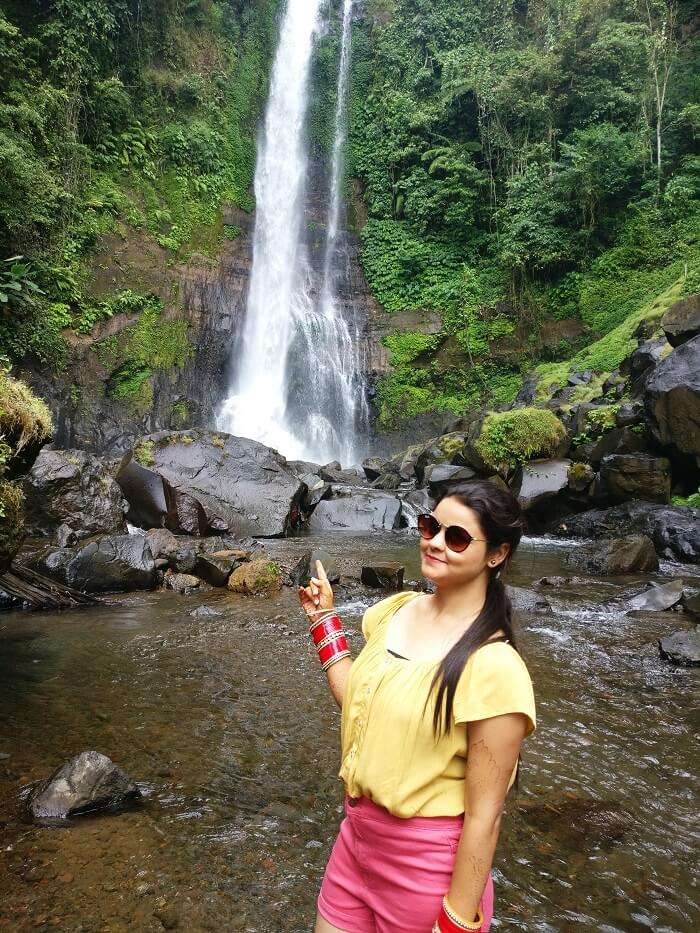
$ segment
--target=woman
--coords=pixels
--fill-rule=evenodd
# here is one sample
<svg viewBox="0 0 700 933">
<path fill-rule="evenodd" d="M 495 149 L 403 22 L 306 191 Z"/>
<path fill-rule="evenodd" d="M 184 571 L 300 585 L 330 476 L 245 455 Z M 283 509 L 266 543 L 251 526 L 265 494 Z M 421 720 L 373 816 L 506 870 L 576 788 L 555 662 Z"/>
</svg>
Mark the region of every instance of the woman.
<svg viewBox="0 0 700 933">
<path fill-rule="evenodd" d="M 401 591 L 367 609 L 361 623 L 366 643 L 352 662 L 340 621 L 333 611 L 333 594 L 320 561 L 308 588 L 300 587 L 300 596 L 329 686 L 341 710 L 342 765 L 339 774 L 345 785 L 345 815 L 327 866 L 318 899 L 315 933 L 452 933 L 457 930 L 488 930 L 493 913 L 492 865 L 506 793 L 515 782 L 521 744 L 536 728 L 534 692 L 528 670 L 516 647 L 512 624 L 512 609 L 500 576 L 520 542 L 524 524 L 519 504 L 510 491 L 486 480 L 457 486 L 418 520 L 422 574 L 437 586 L 434 595 Z"/>
</svg>

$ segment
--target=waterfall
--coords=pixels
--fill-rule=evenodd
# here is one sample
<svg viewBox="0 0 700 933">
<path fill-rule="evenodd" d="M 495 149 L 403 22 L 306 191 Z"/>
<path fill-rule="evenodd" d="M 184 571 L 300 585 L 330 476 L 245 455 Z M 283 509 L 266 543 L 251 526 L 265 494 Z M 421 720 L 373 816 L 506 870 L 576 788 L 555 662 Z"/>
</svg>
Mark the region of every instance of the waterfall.
<svg viewBox="0 0 700 933">
<path fill-rule="evenodd" d="M 354 460 L 358 399 L 364 398 L 357 354 L 358 339 L 353 339 L 336 297 L 338 269 L 345 255 L 338 236 L 341 211 L 342 159 L 346 129 L 346 106 L 350 50 L 352 0 L 344 0 L 342 38 L 323 269 L 319 283 L 310 266 L 304 235 L 304 214 L 308 168 L 304 132 L 313 41 L 319 27 L 321 0 L 288 0 L 272 73 L 264 124 L 259 143 L 255 178 L 256 216 L 253 243 L 253 260 L 241 354 L 234 383 L 218 414 L 217 427 L 233 434 L 253 438 L 275 448 L 290 459 L 311 459 L 321 463 L 336 458 L 347 464 Z"/>
</svg>

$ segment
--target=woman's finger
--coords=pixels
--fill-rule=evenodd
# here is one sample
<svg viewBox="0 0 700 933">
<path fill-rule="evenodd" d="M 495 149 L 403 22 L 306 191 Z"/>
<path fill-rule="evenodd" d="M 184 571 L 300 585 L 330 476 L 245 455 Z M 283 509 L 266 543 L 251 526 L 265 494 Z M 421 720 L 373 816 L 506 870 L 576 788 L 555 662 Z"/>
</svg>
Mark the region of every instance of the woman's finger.
<svg viewBox="0 0 700 933">
<path fill-rule="evenodd" d="M 321 561 L 317 559 L 316 564 L 316 571 L 320 580 L 325 584 L 330 585 L 325 569 Z"/>
</svg>

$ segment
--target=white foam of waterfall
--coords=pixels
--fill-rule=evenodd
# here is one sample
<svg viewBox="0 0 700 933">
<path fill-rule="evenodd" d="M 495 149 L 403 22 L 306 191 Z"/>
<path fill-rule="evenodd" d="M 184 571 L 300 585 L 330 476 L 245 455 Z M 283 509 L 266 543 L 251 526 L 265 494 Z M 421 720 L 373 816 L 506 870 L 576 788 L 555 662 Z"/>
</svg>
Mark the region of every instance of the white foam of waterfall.
<svg viewBox="0 0 700 933">
<path fill-rule="evenodd" d="M 325 462 L 335 458 L 347 465 L 360 455 L 356 447 L 357 426 L 366 418 L 356 324 L 345 320 L 337 295 L 339 273 L 347 270 L 347 258 L 340 229 L 353 0 L 343 0 L 343 17 L 324 257 L 320 283 L 315 283 L 305 247 L 303 225 L 307 164 L 304 130 L 313 39 L 319 25 L 320 0 L 289 0 L 280 34 L 256 168 L 255 187 L 257 205 L 252 269 L 242 352 L 236 383 L 219 414 L 218 427 L 234 434 L 251 437 L 278 449 L 287 457 Z"/>
<path fill-rule="evenodd" d="M 255 176 L 256 215 L 253 242 L 253 258 L 241 352 L 234 386 L 223 404 L 217 420 L 219 428 L 233 434 L 258 440 L 291 457 L 302 457 L 306 452 L 305 440 L 286 421 L 288 351 L 296 328 L 308 318 L 312 305 L 302 237 L 307 161 L 304 133 L 308 99 L 308 84 L 314 36 L 318 28 L 321 0 L 288 0 L 281 26 L 279 42 L 273 66 L 264 125 L 259 142 Z"/>
</svg>

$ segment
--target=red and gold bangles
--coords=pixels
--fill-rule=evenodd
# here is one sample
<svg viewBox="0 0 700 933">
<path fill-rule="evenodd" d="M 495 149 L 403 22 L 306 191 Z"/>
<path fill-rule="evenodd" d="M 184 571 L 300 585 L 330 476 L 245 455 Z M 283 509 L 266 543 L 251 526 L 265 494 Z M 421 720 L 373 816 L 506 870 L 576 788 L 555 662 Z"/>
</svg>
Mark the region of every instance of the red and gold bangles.
<svg viewBox="0 0 700 933">
<path fill-rule="evenodd" d="M 439 916 L 433 927 L 433 933 L 463 933 L 463 931 L 480 931 L 483 923 L 483 917 L 480 906 L 477 911 L 477 920 L 470 922 L 459 917 L 449 903 L 444 895 Z"/>
<path fill-rule="evenodd" d="M 309 629 L 320 660 L 323 672 L 342 658 L 350 655 L 346 634 L 342 627 L 342 623 L 338 615 L 332 610 L 318 610 L 320 614 L 318 619 L 310 624 Z"/>
</svg>

